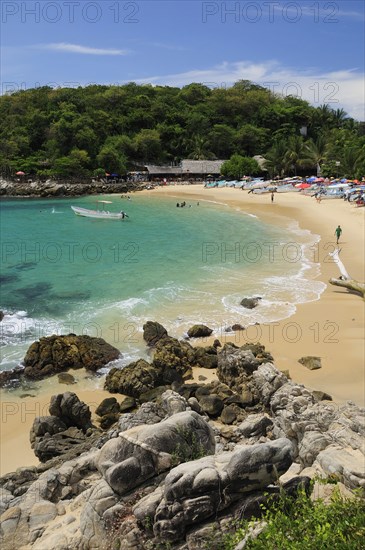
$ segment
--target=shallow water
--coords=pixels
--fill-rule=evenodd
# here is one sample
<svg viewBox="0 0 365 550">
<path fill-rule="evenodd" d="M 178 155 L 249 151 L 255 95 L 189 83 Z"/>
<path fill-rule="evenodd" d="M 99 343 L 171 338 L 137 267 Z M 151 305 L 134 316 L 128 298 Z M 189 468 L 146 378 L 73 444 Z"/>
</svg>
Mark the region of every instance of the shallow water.
<svg viewBox="0 0 365 550">
<path fill-rule="evenodd" d="M 142 325 L 147 320 L 159 320 L 173 336 L 182 337 L 191 324 L 202 322 L 212 327 L 217 335 L 235 322 L 246 326 L 283 319 L 294 313 L 296 304 L 317 299 L 325 285 L 312 279 L 319 273 L 319 267 L 311 262 L 310 247 L 317 241 L 317 237 L 299 229 L 294 221 L 284 229 L 262 222 L 259 218 L 227 206 L 204 201 L 192 202 L 183 208 L 176 208 L 176 199 L 133 195 L 130 201 L 117 196 L 103 197 L 114 201 L 108 208 L 113 211 L 125 210 L 130 217 L 123 221 L 86 219 L 74 215 L 70 204 L 95 209 L 96 198 L 25 200 L 6 200 L 1 203 L 2 250 L 1 259 L 1 309 L 8 313 L 1 324 L 1 369 L 11 369 L 21 361 L 30 343 L 42 336 L 72 332 L 100 336 L 123 351 L 122 365 L 146 353 L 142 339 Z M 241 298 L 260 295 L 259 307 L 248 311 L 240 305 Z"/>
</svg>

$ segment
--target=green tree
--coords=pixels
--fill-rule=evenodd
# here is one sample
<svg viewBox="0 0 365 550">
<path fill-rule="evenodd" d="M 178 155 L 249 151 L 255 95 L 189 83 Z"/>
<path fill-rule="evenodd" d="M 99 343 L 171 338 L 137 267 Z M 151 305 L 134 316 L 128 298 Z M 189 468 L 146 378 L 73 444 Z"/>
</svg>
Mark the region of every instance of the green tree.
<svg viewBox="0 0 365 550">
<path fill-rule="evenodd" d="M 266 129 L 255 126 L 252 124 L 246 124 L 237 130 L 235 138 L 235 144 L 240 152 L 244 153 L 248 156 L 252 156 L 260 154 L 264 151 L 268 141 L 268 132 Z"/>
<path fill-rule="evenodd" d="M 136 152 L 137 158 L 145 163 L 149 162 L 158 163 L 162 156 L 162 146 L 159 132 L 156 130 L 147 129 L 143 129 L 135 136 L 133 141 Z"/>
<path fill-rule="evenodd" d="M 122 153 L 112 144 L 105 144 L 101 149 L 96 159 L 99 166 L 104 167 L 104 170 L 109 173 L 114 173 L 123 174 L 127 172 L 127 160 L 126 156 Z"/>
<path fill-rule="evenodd" d="M 228 161 L 224 162 L 221 168 L 221 174 L 225 177 L 231 179 L 240 180 L 244 176 L 250 176 L 258 174 L 260 172 L 260 168 L 256 160 L 252 158 L 248 157 L 244 157 L 235 153 Z"/>
</svg>

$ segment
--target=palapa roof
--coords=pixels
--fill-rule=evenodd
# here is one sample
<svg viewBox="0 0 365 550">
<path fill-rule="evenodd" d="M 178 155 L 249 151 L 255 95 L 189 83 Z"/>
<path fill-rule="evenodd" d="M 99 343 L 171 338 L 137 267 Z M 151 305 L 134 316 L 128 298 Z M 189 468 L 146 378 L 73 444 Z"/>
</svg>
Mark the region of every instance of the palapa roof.
<svg viewBox="0 0 365 550">
<path fill-rule="evenodd" d="M 169 174 L 174 175 L 183 173 L 182 172 L 181 167 L 177 166 L 172 166 L 146 165 L 147 170 L 150 175 L 161 174 Z"/>
<path fill-rule="evenodd" d="M 179 166 L 148 165 L 145 166 L 150 175 L 164 174 L 167 175 L 178 175 L 199 174 L 204 175 L 213 174 L 220 174 L 220 169 L 224 161 L 225 160 L 195 160 L 185 159 L 181 161 Z"/>
<path fill-rule="evenodd" d="M 182 173 L 187 173 L 187 172 L 195 174 L 220 174 L 220 170 L 224 160 L 190 160 L 186 159 L 181 162 Z"/>
</svg>

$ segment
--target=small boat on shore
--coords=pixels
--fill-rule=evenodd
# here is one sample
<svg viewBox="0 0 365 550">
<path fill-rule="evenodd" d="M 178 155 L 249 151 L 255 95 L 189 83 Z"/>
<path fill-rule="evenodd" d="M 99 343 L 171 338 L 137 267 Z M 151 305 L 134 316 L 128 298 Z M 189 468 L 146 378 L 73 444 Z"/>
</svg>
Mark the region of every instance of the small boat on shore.
<svg viewBox="0 0 365 550">
<path fill-rule="evenodd" d="M 75 214 L 79 216 L 97 219 L 104 219 L 123 220 L 129 217 L 124 211 L 117 212 L 119 213 L 111 212 L 105 210 L 105 204 L 111 204 L 111 201 L 98 201 L 98 203 L 102 204 L 103 208 L 100 210 L 95 210 L 83 208 L 81 207 L 71 206 L 71 208 Z"/>
</svg>

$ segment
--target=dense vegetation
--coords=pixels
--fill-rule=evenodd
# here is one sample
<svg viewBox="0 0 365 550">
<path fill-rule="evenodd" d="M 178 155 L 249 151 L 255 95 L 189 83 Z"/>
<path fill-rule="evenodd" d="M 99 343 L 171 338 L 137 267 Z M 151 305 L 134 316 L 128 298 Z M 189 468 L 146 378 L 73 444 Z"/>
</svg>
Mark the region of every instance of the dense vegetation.
<svg viewBox="0 0 365 550">
<path fill-rule="evenodd" d="M 261 550 L 265 549 L 276 550 L 358 550 L 364 549 L 365 531 L 365 500 L 359 496 L 350 499 L 342 497 L 336 486 L 329 503 L 319 499 L 314 501 L 306 495 L 304 490 L 300 492 L 298 498 L 294 500 L 284 494 L 277 503 L 264 510 L 262 520 L 266 521 L 266 526 L 256 539 L 249 537 L 244 548 L 248 550 Z M 233 535 L 226 536 L 224 540 L 218 542 L 217 549 L 231 550 L 253 530 L 259 524 L 255 521 L 243 521 Z"/>
<path fill-rule="evenodd" d="M 200 84 L 190 84 L 181 89 L 172 87 L 130 84 L 119 86 L 94 85 L 83 88 L 67 88 L 55 89 L 44 87 L 22 91 L 0 97 L 0 170 L 3 176 L 12 176 L 19 170 L 39 176 L 78 177 L 102 174 L 106 171 L 121 173 L 146 164 L 177 163 L 183 158 L 200 159 L 228 159 L 234 154 L 249 158 L 262 154 L 268 161 L 269 174 L 277 175 L 315 172 L 316 167 L 320 167 L 324 175 L 340 175 L 359 178 L 365 175 L 365 144 L 364 125 L 346 116 L 342 109 L 334 110 L 325 105 L 315 108 L 299 98 L 277 96 L 269 90 L 246 81 L 239 81 L 233 87 L 212 89 Z M 304 138 L 300 132 L 301 127 L 307 127 L 307 134 Z"/>
</svg>

